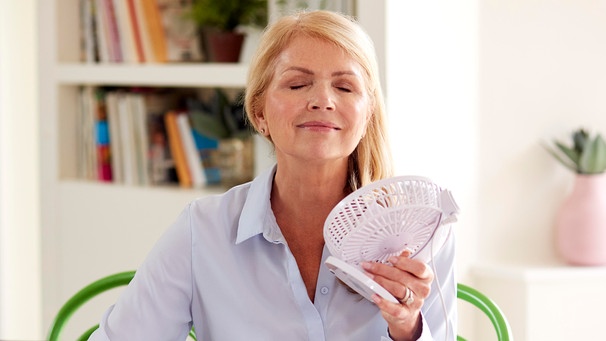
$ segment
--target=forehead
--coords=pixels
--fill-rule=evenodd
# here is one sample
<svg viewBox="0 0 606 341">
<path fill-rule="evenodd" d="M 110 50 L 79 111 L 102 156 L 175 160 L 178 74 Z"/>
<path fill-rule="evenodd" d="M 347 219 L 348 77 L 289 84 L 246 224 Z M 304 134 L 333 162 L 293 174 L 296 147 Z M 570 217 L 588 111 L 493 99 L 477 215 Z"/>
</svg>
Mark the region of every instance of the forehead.
<svg viewBox="0 0 606 341">
<path fill-rule="evenodd" d="M 311 69 L 325 67 L 353 69 L 360 71 L 361 67 L 358 62 L 349 55 L 346 50 L 327 40 L 305 36 L 297 36 L 289 42 L 277 56 L 275 66 L 278 70 L 285 67 L 296 66 L 306 67 Z"/>
</svg>

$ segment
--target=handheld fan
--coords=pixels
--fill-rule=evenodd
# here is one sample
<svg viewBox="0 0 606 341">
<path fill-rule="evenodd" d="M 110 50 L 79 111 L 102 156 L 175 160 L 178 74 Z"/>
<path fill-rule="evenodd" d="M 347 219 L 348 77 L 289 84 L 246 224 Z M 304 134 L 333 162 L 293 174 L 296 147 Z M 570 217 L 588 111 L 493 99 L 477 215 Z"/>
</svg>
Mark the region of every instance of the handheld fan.
<svg viewBox="0 0 606 341">
<path fill-rule="evenodd" d="M 336 205 L 326 219 L 323 232 L 326 245 L 331 254 L 325 263 L 336 276 L 367 299 L 371 300 L 372 293 L 376 293 L 388 300 L 398 302 L 390 293 L 364 274 L 360 267 L 360 262 L 369 261 L 387 263 L 389 258 L 399 254 L 407 249 L 411 252 L 411 257 L 427 262 L 444 244 L 450 229 L 440 227 L 455 221 L 459 209 L 450 192 L 437 186 L 427 178 L 415 176 L 399 176 L 378 181 L 365 186 L 351 193 Z"/>
</svg>

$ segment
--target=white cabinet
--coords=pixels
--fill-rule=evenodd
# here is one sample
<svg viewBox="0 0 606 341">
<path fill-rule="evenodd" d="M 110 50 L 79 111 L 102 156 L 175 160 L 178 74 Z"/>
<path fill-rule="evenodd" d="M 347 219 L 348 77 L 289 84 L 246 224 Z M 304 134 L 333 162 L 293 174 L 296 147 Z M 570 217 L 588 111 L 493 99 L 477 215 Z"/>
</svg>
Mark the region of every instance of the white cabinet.
<svg viewBox="0 0 606 341">
<path fill-rule="evenodd" d="M 603 326 L 606 321 L 603 309 L 606 304 L 606 296 L 603 291 L 606 286 L 606 267 L 569 267 L 561 265 L 542 266 L 493 266 L 477 266 L 472 269 L 472 276 L 476 287 L 496 302 L 504 312 L 510 323 L 516 341 L 529 341 L 548 340 L 552 341 L 577 340 L 603 340 Z M 476 325 L 479 329 L 476 335 L 477 340 L 487 340 L 494 339 L 494 330 L 484 322 Z"/>
</svg>

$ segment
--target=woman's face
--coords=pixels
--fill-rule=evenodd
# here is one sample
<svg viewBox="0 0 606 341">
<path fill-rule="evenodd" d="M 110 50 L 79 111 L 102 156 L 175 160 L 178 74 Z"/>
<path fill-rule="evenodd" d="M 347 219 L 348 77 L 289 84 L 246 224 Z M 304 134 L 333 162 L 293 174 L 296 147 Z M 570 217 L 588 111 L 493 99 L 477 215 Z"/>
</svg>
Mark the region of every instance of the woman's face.
<svg viewBox="0 0 606 341">
<path fill-rule="evenodd" d="M 306 37 L 296 37 L 277 58 L 273 78 L 266 92 L 264 109 L 259 121 L 260 125 L 271 138 L 274 144 L 278 160 L 294 159 L 309 162 L 340 160 L 347 159 L 359 142 L 365 132 L 370 113 L 370 100 L 361 66 L 339 48 L 322 40 Z"/>
</svg>

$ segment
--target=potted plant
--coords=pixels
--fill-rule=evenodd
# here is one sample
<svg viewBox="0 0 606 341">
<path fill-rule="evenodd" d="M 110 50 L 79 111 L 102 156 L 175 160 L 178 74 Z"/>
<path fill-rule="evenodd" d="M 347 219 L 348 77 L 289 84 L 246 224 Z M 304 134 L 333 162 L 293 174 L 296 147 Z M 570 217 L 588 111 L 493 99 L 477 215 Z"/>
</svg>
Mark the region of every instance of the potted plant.
<svg viewBox="0 0 606 341">
<path fill-rule="evenodd" d="M 267 0 L 193 0 L 191 10 L 188 15 L 195 23 L 201 33 L 202 43 L 208 58 L 212 62 L 238 62 L 242 45 L 244 40 L 244 34 L 235 30 L 240 26 L 264 27 L 267 23 Z"/>
<path fill-rule="evenodd" d="M 565 199 L 556 215 L 556 239 L 558 251 L 567 263 L 575 265 L 606 265 L 606 143 L 599 133 L 592 137 L 585 129 L 580 128 L 571 133 L 572 143 L 566 144 L 558 140 L 554 140 L 554 147 L 546 146 L 547 150 L 563 165 L 575 172 L 575 179 L 572 191 Z"/>
<path fill-rule="evenodd" d="M 547 150 L 561 163 L 566 167 L 572 170 L 578 174 L 600 174 L 606 172 L 606 143 L 600 134 L 598 133 L 592 138 L 588 132 L 584 128 L 580 128 L 572 133 L 572 145 L 569 146 L 558 140 L 553 141 L 556 148 L 546 146 Z"/>
</svg>

